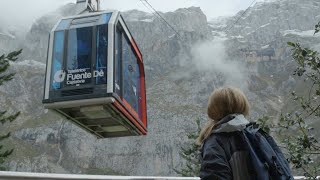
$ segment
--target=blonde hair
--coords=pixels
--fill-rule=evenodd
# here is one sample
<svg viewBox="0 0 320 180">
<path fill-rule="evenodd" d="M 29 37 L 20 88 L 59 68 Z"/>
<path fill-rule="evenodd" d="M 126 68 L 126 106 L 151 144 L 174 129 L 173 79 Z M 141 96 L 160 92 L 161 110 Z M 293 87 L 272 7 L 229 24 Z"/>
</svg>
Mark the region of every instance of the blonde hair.
<svg viewBox="0 0 320 180">
<path fill-rule="evenodd" d="M 246 97 L 240 89 L 232 87 L 223 87 L 225 88 L 220 88 L 213 91 L 213 92 L 209 98 L 207 110 L 207 115 L 208 113 L 209 120 L 202 130 L 201 131 L 196 143 L 196 144 L 201 145 L 203 144 L 204 140 L 208 138 L 214 128 L 216 123 L 226 116 L 230 114 L 243 114 L 244 116 L 248 116 L 249 114 L 249 105 L 248 101 Z"/>
</svg>

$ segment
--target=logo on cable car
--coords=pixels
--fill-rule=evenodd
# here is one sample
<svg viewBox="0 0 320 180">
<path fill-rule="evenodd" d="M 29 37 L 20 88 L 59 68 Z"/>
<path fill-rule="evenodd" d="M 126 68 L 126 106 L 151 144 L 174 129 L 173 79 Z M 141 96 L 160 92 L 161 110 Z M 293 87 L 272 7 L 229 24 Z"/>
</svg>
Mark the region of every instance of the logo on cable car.
<svg viewBox="0 0 320 180">
<path fill-rule="evenodd" d="M 104 75 L 104 71 L 101 69 L 100 71 L 98 70 L 93 71 L 93 75 L 91 72 L 85 72 L 89 69 L 77 69 L 73 70 L 67 70 L 67 73 L 62 70 L 57 71 L 54 76 L 54 82 L 56 82 L 60 83 L 64 81 L 67 76 L 66 83 L 68 85 L 81 84 L 86 82 L 86 79 L 89 79 L 93 77 L 103 77 Z"/>
<path fill-rule="evenodd" d="M 66 73 L 62 70 L 59 70 L 55 73 L 54 78 L 54 83 L 60 83 L 64 81 Z"/>
</svg>

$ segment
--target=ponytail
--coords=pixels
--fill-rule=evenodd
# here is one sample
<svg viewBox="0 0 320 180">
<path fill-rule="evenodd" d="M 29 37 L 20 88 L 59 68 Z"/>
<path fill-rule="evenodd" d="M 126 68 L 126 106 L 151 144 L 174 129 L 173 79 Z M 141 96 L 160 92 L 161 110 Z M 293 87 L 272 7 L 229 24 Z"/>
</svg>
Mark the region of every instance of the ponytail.
<svg viewBox="0 0 320 180">
<path fill-rule="evenodd" d="M 215 128 L 216 124 L 211 118 L 207 123 L 202 129 L 200 132 L 200 134 L 198 138 L 196 140 L 196 145 L 202 146 L 201 145 L 203 144 L 204 140 L 208 138 L 210 135 L 213 129 Z"/>
</svg>

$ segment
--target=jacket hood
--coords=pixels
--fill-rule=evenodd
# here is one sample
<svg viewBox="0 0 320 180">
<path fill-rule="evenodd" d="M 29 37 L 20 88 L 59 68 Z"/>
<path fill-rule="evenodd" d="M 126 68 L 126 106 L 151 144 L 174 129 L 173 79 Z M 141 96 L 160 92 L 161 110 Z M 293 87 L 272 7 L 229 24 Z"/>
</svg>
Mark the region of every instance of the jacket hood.
<svg viewBox="0 0 320 180">
<path fill-rule="evenodd" d="M 230 132 L 240 131 L 246 128 L 246 124 L 247 126 L 250 122 L 243 116 L 245 115 L 239 114 L 232 114 L 225 117 L 218 122 L 216 128 L 212 131 L 213 133 Z"/>
</svg>

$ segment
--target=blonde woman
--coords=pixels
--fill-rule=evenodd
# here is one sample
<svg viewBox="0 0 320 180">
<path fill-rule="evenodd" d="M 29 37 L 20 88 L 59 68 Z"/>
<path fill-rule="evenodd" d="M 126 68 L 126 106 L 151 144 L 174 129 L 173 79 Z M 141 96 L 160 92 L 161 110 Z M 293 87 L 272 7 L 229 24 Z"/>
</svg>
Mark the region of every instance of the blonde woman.
<svg viewBox="0 0 320 180">
<path fill-rule="evenodd" d="M 249 104 L 247 98 L 239 89 L 230 87 L 216 89 L 210 96 L 208 104 L 207 112 L 209 120 L 205 127 L 202 130 L 197 140 L 197 145 L 202 145 L 201 152 L 202 161 L 201 165 L 200 176 L 201 180 L 243 180 L 258 179 L 251 162 L 249 152 L 246 147 L 246 142 L 243 131 L 250 122 L 245 118 L 249 115 Z M 277 151 L 281 152 L 278 147 Z"/>
<path fill-rule="evenodd" d="M 268 173 L 273 172 L 272 168 L 275 164 L 266 169 L 262 167 L 267 164 L 257 164 L 255 153 L 248 145 L 247 136 L 244 132 L 248 132 L 247 126 L 249 122 L 246 118 L 249 114 L 249 104 L 247 98 L 239 89 L 230 87 L 216 89 L 210 96 L 207 111 L 209 119 L 208 123 L 202 130 L 197 140 L 197 144 L 202 145 L 201 151 L 202 163 L 201 161 L 200 178 L 203 180 L 227 180 L 231 179 L 236 180 L 269 179 Z M 277 178 L 280 179 L 294 179 L 290 174 L 290 168 L 281 151 L 273 140 L 270 135 L 262 135 L 266 136 L 271 146 L 264 146 L 275 150 L 276 152 L 275 156 L 281 157 L 277 162 L 284 164 L 284 169 L 288 175 L 287 178 Z M 268 156 L 270 156 L 272 151 L 268 151 Z M 252 162 L 256 162 L 254 167 Z M 259 170 L 261 166 L 263 171 Z M 276 167 L 276 171 L 280 170 Z"/>
</svg>

